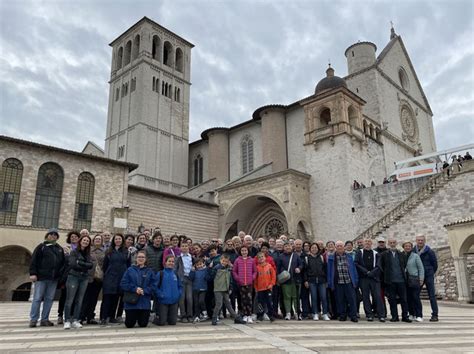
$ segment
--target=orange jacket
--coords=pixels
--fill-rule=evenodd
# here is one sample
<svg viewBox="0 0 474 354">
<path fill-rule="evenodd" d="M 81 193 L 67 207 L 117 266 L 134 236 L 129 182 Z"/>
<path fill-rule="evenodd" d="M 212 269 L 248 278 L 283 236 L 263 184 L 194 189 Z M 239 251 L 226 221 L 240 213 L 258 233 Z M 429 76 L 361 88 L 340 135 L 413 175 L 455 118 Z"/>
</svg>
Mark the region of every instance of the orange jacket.
<svg viewBox="0 0 474 354">
<path fill-rule="evenodd" d="M 259 264 L 257 266 L 257 276 L 254 285 L 256 291 L 260 291 L 271 290 L 274 285 L 275 285 L 276 281 L 276 270 L 268 263 L 263 264 L 265 265 Z"/>
</svg>

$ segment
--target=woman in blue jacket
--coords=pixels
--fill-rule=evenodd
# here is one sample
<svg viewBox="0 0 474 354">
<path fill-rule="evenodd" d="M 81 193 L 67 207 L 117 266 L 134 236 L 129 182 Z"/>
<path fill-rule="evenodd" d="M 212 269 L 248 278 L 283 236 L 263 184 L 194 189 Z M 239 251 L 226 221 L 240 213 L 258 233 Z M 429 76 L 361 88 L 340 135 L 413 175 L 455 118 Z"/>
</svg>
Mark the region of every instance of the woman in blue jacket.
<svg viewBox="0 0 474 354">
<path fill-rule="evenodd" d="M 101 325 L 105 325 L 108 319 L 110 324 L 117 323 L 116 315 L 117 309 L 122 292 L 120 286 L 120 282 L 125 272 L 130 265 L 130 261 L 128 255 L 128 250 L 126 249 L 123 235 L 116 233 L 112 239 L 110 247 L 107 251 L 104 259 L 103 268 L 104 277 L 103 278 L 103 299 L 100 313 Z"/>
<path fill-rule="evenodd" d="M 176 325 L 177 320 L 178 306 L 182 291 L 182 285 L 177 276 L 174 270 L 175 257 L 171 255 L 167 255 L 165 262 L 165 268 L 156 274 L 157 281 L 155 289 L 155 294 L 159 302 L 158 309 L 159 318 L 158 325 L 162 326 L 167 323 L 170 325 Z"/>
<path fill-rule="evenodd" d="M 140 327 L 147 327 L 150 315 L 152 290 L 155 279 L 154 273 L 151 268 L 146 267 L 146 253 L 143 249 L 136 253 L 136 264 L 128 268 L 123 277 L 120 284 L 121 289 L 125 292 L 130 292 L 135 293 L 139 296 L 137 303 L 124 302 L 125 316 L 125 326 L 128 328 L 133 328 L 137 322 Z"/>
</svg>

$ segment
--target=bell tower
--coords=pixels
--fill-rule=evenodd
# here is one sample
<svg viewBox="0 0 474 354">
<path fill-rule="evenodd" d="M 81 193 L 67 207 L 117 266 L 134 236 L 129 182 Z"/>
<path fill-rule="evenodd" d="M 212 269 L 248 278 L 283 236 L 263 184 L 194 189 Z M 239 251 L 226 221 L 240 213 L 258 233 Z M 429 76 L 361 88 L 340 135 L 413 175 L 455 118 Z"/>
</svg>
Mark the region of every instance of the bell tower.
<svg viewBox="0 0 474 354">
<path fill-rule="evenodd" d="M 112 57 L 105 150 L 105 157 L 139 164 L 138 168 L 129 175 L 130 184 L 177 194 L 182 192 L 188 188 L 188 162 L 190 78 L 191 50 L 194 45 L 148 18 L 144 17 L 109 44 L 112 48 Z"/>
</svg>

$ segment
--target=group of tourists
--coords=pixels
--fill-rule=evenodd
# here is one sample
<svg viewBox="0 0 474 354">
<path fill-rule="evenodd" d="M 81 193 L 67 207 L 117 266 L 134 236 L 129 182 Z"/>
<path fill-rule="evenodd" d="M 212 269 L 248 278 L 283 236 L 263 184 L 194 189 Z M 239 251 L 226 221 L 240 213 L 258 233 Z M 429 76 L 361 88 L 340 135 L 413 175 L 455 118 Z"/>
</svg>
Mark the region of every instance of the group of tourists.
<svg viewBox="0 0 474 354">
<path fill-rule="evenodd" d="M 432 309 L 431 321 L 438 321 L 438 312 L 434 284 L 437 262 L 435 253 L 429 248 L 423 235 L 416 236 L 416 245 L 405 241 L 401 250 L 397 248 L 397 239 L 390 237 L 386 246 L 384 238 L 377 238 L 377 247 L 373 248 L 371 239 L 357 240 L 355 248 L 352 241 L 305 242 L 285 236 L 255 239 L 243 232 L 224 242 L 218 239 L 195 242 L 187 236 L 163 235 L 158 229 L 152 234 L 147 230 L 137 236 L 104 232 L 91 237 L 88 230 L 68 232 L 65 247 L 58 244 L 59 233 L 57 229 L 49 229 L 43 242 L 34 250 L 30 267 L 30 277 L 35 286 L 30 316 L 30 327 L 43 326 L 54 326 L 49 317 L 56 290 L 61 289 L 57 323 L 67 329 L 97 324 L 106 325 L 124 322 L 126 327 L 146 327 L 150 321 L 156 325 L 209 321 L 213 326 L 229 315 L 239 324 L 251 324 L 257 321 L 292 320 L 333 320 L 359 322 L 361 302 L 366 321 L 386 321 L 386 295 L 390 306 L 391 322 L 424 321 L 420 293 L 423 284 L 427 287 Z M 98 320 L 95 311 L 101 291 L 102 299 Z M 398 304 L 402 309 L 399 317 Z"/>
</svg>

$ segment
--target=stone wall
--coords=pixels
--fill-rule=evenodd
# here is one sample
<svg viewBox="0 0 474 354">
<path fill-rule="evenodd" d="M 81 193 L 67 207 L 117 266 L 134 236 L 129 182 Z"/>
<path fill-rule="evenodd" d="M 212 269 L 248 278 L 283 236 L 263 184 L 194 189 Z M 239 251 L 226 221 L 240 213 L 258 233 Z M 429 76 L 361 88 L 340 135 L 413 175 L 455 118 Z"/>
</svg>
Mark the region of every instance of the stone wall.
<svg viewBox="0 0 474 354">
<path fill-rule="evenodd" d="M 413 179 L 390 184 L 383 184 L 363 189 L 356 190 L 352 192 L 352 198 L 354 210 L 353 216 L 355 220 L 356 230 L 356 234 L 360 234 L 365 230 L 407 198 L 424 184 L 425 184 L 429 177 L 423 177 L 421 178 Z"/>
<path fill-rule="evenodd" d="M 151 228 L 160 227 L 163 234 L 183 234 L 188 236 L 194 240 L 202 240 L 218 237 L 218 206 L 215 204 L 151 190 L 135 186 L 129 186 L 128 201 L 130 209 L 129 219 L 128 220 L 130 229 L 135 230 L 142 224 L 147 227 Z"/>
<path fill-rule="evenodd" d="M 12 300 L 13 289 L 14 290 L 21 285 L 29 282 L 29 267 L 31 259 L 31 256 L 24 248 L 20 247 L 11 246 L 0 249 L 0 301 L 8 301 Z"/>
</svg>

